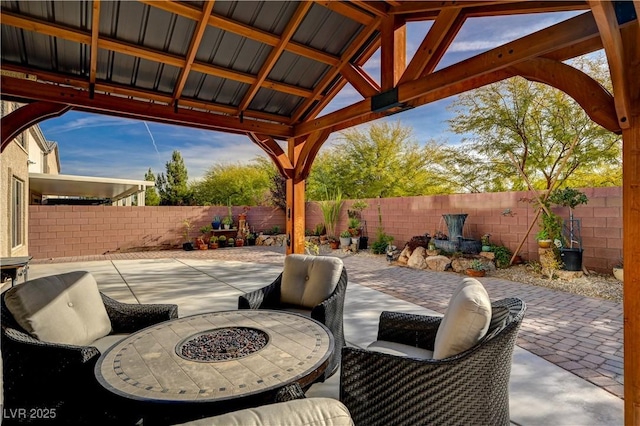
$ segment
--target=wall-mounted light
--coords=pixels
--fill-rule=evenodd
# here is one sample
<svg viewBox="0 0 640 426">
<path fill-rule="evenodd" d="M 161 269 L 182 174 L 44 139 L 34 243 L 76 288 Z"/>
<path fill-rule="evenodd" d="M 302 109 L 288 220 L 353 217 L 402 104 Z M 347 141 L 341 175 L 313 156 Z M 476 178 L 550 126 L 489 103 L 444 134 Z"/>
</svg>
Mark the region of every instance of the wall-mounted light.
<svg viewBox="0 0 640 426">
<path fill-rule="evenodd" d="M 27 164 L 29 165 L 34 164 L 36 164 L 36 162 L 31 160 L 27 160 Z"/>
</svg>

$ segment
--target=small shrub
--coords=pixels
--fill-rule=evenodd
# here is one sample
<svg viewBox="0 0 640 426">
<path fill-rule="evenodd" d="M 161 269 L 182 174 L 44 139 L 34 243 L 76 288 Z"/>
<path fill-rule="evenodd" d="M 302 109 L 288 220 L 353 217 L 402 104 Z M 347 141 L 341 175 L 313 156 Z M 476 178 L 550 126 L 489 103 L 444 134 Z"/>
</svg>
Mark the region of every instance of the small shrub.
<svg viewBox="0 0 640 426">
<path fill-rule="evenodd" d="M 512 253 L 507 247 L 503 246 L 491 245 L 491 250 L 495 255 L 495 263 L 498 268 L 506 268 L 509 266 L 512 254 Z"/>
<path fill-rule="evenodd" d="M 430 237 L 425 235 L 421 235 L 419 236 L 415 236 L 411 238 L 407 244 L 407 246 L 412 253 L 417 247 L 423 247 L 426 249 L 428 248 Z"/>
</svg>

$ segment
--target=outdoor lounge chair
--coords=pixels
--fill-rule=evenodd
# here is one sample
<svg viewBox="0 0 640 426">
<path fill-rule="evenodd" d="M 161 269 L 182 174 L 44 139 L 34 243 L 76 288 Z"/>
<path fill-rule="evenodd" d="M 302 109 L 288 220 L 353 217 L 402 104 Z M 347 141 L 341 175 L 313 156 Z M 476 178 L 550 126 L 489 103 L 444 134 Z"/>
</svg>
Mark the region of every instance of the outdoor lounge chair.
<svg viewBox="0 0 640 426">
<path fill-rule="evenodd" d="M 509 425 L 509 397 L 508 390 L 513 351 L 518 330 L 526 309 L 524 302 L 516 297 L 492 302 L 490 310 L 476 307 L 476 312 L 491 313 L 485 320 L 479 321 L 477 317 L 465 322 L 451 312 L 455 293 L 444 317 L 427 316 L 387 312 L 381 314 L 377 341 L 366 350 L 348 347 L 343 348 L 340 388 L 340 400 L 347 406 L 356 425 Z M 477 343 L 466 342 L 467 349 L 457 352 L 455 347 L 461 342 L 453 342 L 451 336 L 457 333 L 465 334 L 465 326 L 472 328 L 481 323 L 472 333 L 474 339 L 481 336 Z M 447 328 L 447 337 L 439 333 L 439 328 Z M 444 343 L 449 348 L 441 348 Z"/>
<path fill-rule="evenodd" d="M 94 367 L 102 351 L 134 331 L 178 316 L 177 306 L 153 304 L 142 305 L 120 303 L 99 292 L 95 279 L 88 272 L 78 271 L 35 279 L 13 287 L 0 295 L 0 308 L 2 324 L 2 350 L 5 424 L 30 421 L 50 424 L 94 424 L 102 422 L 110 415 L 105 408 L 110 404 L 110 394 L 99 385 L 94 374 Z M 27 409 L 24 417 L 20 409 Z M 29 419 L 30 412 L 35 416 Z"/>
<path fill-rule="evenodd" d="M 333 334 L 335 345 L 334 353 L 324 375 L 320 377 L 322 381 L 334 374 L 340 364 L 341 348 L 345 346 L 343 323 L 344 300 L 347 286 L 347 273 L 342 261 L 338 258 L 327 256 L 311 256 L 292 254 L 285 257 L 283 271 L 272 284 L 239 297 L 238 309 L 264 309 L 287 310 L 308 315 L 326 326 Z"/>
</svg>

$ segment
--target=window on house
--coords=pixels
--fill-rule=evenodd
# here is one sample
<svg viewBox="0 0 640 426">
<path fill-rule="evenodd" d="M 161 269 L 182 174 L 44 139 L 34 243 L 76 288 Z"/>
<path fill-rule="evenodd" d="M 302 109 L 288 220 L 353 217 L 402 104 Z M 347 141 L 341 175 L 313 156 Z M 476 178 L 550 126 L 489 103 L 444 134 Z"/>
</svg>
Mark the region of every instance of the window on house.
<svg viewBox="0 0 640 426">
<path fill-rule="evenodd" d="M 16 177 L 13 177 L 12 188 L 12 247 L 14 248 L 23 244 L 24 240 L 24 182 Z"/>
</svg>

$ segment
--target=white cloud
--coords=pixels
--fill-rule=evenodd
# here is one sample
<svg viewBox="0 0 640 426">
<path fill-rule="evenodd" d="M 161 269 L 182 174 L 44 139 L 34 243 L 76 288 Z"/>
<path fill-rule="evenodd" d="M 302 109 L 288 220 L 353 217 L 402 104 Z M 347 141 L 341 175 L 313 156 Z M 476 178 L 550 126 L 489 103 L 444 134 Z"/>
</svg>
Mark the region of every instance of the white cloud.
<svg viewBox="0 0 640 426">
<path fill-rule="evenodd" d="M 53 135 L 90 128 L 101 127 L 126 126 L 137 125 L 138 121 L 121 118 L 94 114 L 87 114 L 69 121 L 62 122 L 62 124 L 51 126 L 53 127 L 47 127 L 46 132 L 47 135 Z"/>
</svg>

